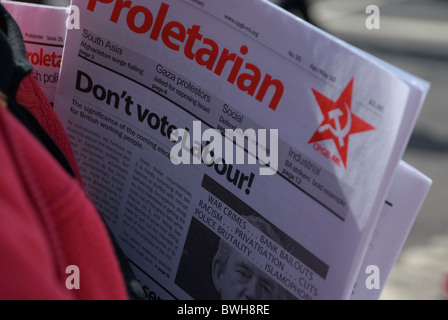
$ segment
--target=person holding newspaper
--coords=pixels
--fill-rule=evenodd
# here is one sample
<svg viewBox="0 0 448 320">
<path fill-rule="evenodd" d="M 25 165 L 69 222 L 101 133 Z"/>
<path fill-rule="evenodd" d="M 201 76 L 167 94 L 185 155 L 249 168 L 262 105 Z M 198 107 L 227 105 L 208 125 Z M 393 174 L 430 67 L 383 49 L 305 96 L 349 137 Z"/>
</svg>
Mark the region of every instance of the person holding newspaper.
<svg viewBox="0 0 448 320">
<path fill-rule="evenodd" d="M 70 145 L 64 131 L 49 102 L 32 74 L 33 69 L 28 60 L 20 29 L 5 7 L 0 2 L 0 194 L 0 300 L 124 300 L 140 297 L 142 292 L 132 275 L 128 279 L 126 260 L 119 258 L 119 251 L 95 206 L 86 195 Z"/>
</svg>

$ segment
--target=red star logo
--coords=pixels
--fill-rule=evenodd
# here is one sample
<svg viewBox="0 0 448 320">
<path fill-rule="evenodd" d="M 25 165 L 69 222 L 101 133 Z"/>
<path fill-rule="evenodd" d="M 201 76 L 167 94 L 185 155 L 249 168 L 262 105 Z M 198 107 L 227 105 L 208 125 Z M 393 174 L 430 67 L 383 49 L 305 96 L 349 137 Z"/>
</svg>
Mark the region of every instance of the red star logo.
<svg viewBox="0 0 448 320">
<path fill-rule="evenodd" d="M 349 136 L 358 133 L 375 129 L 374 127 L 351 112 L 351 107 L 353 84 L 354 79 L 352 78 L 337 100 L 333 101 L 317 91 L 313 89 L 312 90 L 321 110 L 324 118 L 316 131 L 309 141 L 308 143 L 312 143 L 329 139 L 333 139 L 345 168 L 347 168 L 347 157 L 349 141 Z"/>
</svg>

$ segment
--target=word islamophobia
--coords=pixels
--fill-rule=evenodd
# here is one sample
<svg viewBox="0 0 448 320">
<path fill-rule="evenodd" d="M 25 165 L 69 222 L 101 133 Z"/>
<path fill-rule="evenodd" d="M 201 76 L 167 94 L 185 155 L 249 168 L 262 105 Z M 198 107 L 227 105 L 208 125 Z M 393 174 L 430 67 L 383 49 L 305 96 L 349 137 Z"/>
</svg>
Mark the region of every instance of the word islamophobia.
<svg viewBox="0 0 448 320">
<path fill-rule="evenodd" d="M 224 144 L 221 131 L 211 128 L 202 131 L 201 121 L 193 121 L 192 141 L 188 129 L 175 129 L 171 132 L 170 141 L 179 141 L 171 148 L 170 157 L 172 164 L 191 164 L 190 159 L 192 155 L 192 164 L 220 165 L 236 164 L 245 164 L 245 141 L 247 141 L 247 164 L 256 164 L 256 158 L 258 158 L 259 163 L 267 167 L 259 167 L 259 175 L 272 175 L 276 173 L 278 168 L 278 129 L 269 129 L 269 148 L 267 148 L 267 129 L 258 129 L 257 132 L 253 129 L 225 129 L 224 134 Z M 206 142 L 205 147 L 202 146 L 202 142 Z M 237 152 L 234 153 L 234 145 Z"/>
<path fill-rule="evenodd" d="M 147 7 L 140 5 L 132 5 L 133 1 L 109 0 L 89 0 L 86 9 L 94 13 L 98 3 L 107 4 L 114 4 L 109 20 L 114 23 L 118 23 L 123 11 L 127 10 L 126 19 L 127 28 L 138 34 L 144 34 L 149 33 L 149 39 L 158 41 L 160 37 L 164 45 L 171 50 L 180 51 L 182 44 L 185 57 L 206 68 L 218 76 L 222 76 L 225 68 L 228 72 L 226 81 L 237 86 L 239 90 L 248 94 L 260 102 L 263 102 L 267 93 L 272 95 L 269 105 L 269 109 L 276 110 L 284 92 L 284 84 L 267 73 L 263 75 L 259 68 L 254 64 L 247 62 L 243 58 L 249 51 L 247 45 L 242 45 L 239 50 L 241 55 L 230 51 L 226 48 L 221 49 L 217 42 L 210 38 L 204 37 L 200 32 L 201 25 L 193 25 L 187 29 L 181 22 L 173 20 L 165 23 L 170 6 L 162 2 L 155 18 L 152 13 Z M 200 46 L 201 40 L 203 46 L 193 51 L 194 46 Z"/>
</svg>

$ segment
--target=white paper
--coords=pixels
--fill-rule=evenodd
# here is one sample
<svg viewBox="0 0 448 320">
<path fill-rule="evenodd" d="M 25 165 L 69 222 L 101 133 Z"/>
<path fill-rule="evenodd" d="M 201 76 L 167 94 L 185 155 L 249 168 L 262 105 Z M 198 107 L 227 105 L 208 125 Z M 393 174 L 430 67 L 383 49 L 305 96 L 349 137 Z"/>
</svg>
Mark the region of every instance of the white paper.
<svg viewBox="0 0 448 320">
<path fill-rule="evenodd" d="M 123 247 L 148 296 L 166 299 L 225 299 L 224 273 L 212 262 L 220 237 L 250 262 L 245 277 L 263 280 L 257 287 L 257 297 L 275 299 L 349 299 L 395 171 L 413 128 L 428 89 L 426 82 L 414 76 L 402 73 L 293 16 L 269 2 L 257 0 L 243 1 L 130 1 L 121 7 L 118 2 L 72 1 L 80 9 L 80 29 L 67 30 L 62 68 L 54 106 L 72 143 L 88 193 Z M 173 164 L 171 150 L 181 144 L 168 139 L 173 128 L 189 129 L 193 154 L 206 129 L 253 129 L 261 138 L 262 128 L 278 130 L 278 167 L 274 166 L 274 175 L 262 175 L 260 169 L 267 169 L 261 162 L 237 164 Z M 276 241 L 249 221 L 248 215 L 257 215 L 269 223 L 279 237 Z M 277 136 L 271 136 L 266 143 L 257 143 L 273 150 Z M 241 290 L 234 299 L 250 294 Z M 262 149 L 251 152 L 261 158 Z"/>
<path fill-rule="evenodd" d="M 430 188 L 432 184 L 432 180 L 405 162 L 401 161 L 394 176 L 393 182 L 382 211 L 358 276 L 358 279 L 351 298 L 357 300 L 375 300 L 379 298 L 386 284 L 395 263 Z"/>
</svg>

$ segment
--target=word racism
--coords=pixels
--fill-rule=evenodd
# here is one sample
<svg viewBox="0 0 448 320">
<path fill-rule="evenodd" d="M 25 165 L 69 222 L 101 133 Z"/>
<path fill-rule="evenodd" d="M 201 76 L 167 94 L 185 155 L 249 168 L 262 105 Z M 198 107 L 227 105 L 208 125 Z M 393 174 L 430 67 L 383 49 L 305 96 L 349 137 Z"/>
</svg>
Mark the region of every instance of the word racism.
<svg viewBox="0 0 448 320">
<path fill-rule="evenodd" d="M 248 164 L 256 164 L 256 157 L 262 165 L 269 165 L 269 167 L 259 167 L 259 175 L 272 175 L 276 173 L 278 168 L 278 129 L 269 129 L 269 148 L 266 147 L 267 138 L 266 129 L 258 129 L 258 139 L 254 129 L 248 129 L 243 132 L 242 129 L 225 129 L 223 144 L 221 131 L 217 129 L 206 129 L 202 134 L 201 121 L 193 121 L 193 147 L 191 147 L 190 141 L 190 134 L 188 129 L 176 129 L 171 132 L 170 141 L 178 141 L 172 148 L 170 154 L 170 158 L 173 164 L 190 164 L 190 154 L 192 154 L 193 160 L 193 164 L 198 164 L 205 163 L 206 165 L 233 164 L 234 154 L 236 158 L 236 164 L 245 164 L 245 151 L 244 149 L 246 137 L 248 147 L 247 154 Z M 207 142 L 203 149 L 201 142 Z M 233 149 L 234 145 L 236 150 L 235 154 Z M 224 144 L 224 157 L 223 154 L 223 146 Z"/>
<path fill-rule="evenodd" d="M 230 51 L 226 48 L 220 49 L 218 43 L 211 39 L 203 36 L 200 32 L 201 25 L 194 25 L 187 29 L 180 21 L 173 21 L 164 23 L 170 6 L 166 3 L 162 3 L 155 18 L 149 9 L 144 6 L 138 5 L 132 6 L 132 1 L 96 0 L 89 0 L 87 10 L 94 12 L 98 3 L 109 4 L 115 2 L 109 20 L 114 23 L 118 23 L 123 11 L 127 10 L 126 21 L 127 27 L 132 31 L 138 34 L 148 33 L 151 40 L 158 41 L 160 36 L 162 41 L 167 48 L 180 52 L 182 44 L 184 56 L 220 76 L 224 73 L 224 69 L 228 70 L 227 81 L 232 84 L 236 84 L 239 90 L 245 92 L 262 103 L 268 91 L 272 96 L 268 107 L 275 111 L 284 92 L 284 85 L 280 80 L 272 78 L 270 74 L 263 75 L 259 68 L 254 64 L 247 62 L 239 55 Z M 249 51 L 247 45 L 241 45 L 240 54 L 245 57 Z M 204 46 L 199 48 L 194 53 L 193 48 L 199 46 L 201 41 Z"/>
</svg>

